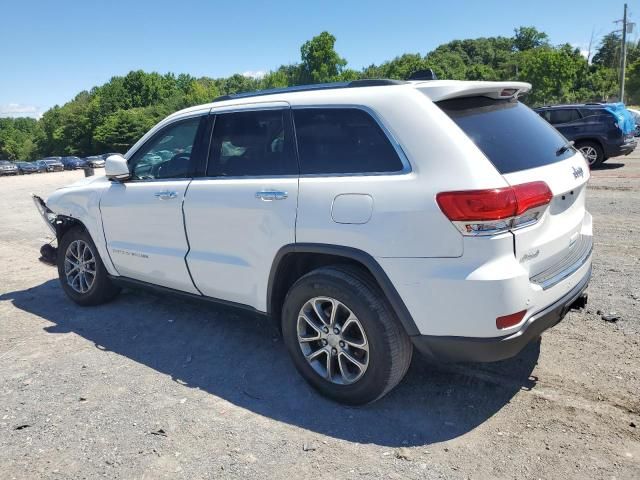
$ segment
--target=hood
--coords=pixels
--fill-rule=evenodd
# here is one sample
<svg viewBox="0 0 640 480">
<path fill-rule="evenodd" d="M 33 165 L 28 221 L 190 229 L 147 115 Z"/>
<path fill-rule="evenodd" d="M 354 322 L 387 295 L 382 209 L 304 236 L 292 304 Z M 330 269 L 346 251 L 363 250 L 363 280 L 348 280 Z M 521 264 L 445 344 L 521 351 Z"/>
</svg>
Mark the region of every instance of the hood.
<svg viewBox="0 0 640 480">
<path fill-rule="evenodd" d="M 101 175 L 95 175 L 93 176 L 84 178 L 78 181 L 66 186 L 60 188 L 59 190 L 64 189 L 69 189 L 82 187 L 93 184 L 97 184 L 108 183 L 109 181 L 105 176 Z"/>
</svg>

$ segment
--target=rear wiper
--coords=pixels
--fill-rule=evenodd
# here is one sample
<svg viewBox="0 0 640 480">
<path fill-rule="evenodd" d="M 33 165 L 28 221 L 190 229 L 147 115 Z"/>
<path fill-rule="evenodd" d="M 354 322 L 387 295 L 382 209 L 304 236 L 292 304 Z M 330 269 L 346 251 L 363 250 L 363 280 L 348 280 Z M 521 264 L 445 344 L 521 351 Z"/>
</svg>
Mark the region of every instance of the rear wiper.
<svg viewBox="0 0 640 480">
<path fill-rule="evenodd" d="M 564 145 L 557 150 L 556 152 L 556 156 L 560 156 L 561 155 L 570 149 L 573 148 L 574 144 L 574 141 L 570 141 Z"/>
</svg>

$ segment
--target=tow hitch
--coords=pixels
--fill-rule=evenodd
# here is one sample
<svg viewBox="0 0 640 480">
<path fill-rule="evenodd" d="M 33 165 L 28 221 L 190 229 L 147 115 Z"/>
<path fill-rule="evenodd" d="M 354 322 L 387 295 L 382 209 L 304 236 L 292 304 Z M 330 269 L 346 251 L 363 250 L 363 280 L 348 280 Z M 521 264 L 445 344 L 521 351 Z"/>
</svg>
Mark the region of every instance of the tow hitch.
<svg viewBox="0 0 640 480">
<path fill-rule="evenodd" d="M 580 310 L 586 307 L 588 300 L 588 295 L 587 293 L 583 293 L 571 304 L 568 310 Z"/>
</svg>

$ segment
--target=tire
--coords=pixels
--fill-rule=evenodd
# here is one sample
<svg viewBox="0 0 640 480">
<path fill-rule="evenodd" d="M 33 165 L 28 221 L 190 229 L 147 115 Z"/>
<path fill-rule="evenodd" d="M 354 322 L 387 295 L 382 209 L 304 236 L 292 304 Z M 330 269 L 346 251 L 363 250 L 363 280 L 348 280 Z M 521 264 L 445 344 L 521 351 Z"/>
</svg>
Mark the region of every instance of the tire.
<svg viewBox="0 0 640 480">
<path fill-rule="evenodd" d="M 602 147 L 598 143 L 589 141 L 583 141 L 576 144 L 576 148 L 582 153 L 590 168 L 596 168 L 602 164 L 605 160 L 604 153 Z"/>
<path fill-rule="evenodd" d="M 111 282 L 95 245 L 87 231 L 81 227 L 74 227 L 65 233 L 59 242 L 57 257 L 57 264 L 60 283 L 67 296 L 76 303 L 83 306 L 90 306 L 99 305 L 110 301 L 120 292 L 120 288 Z M 65 269 L 72 269 L 74 256 L 85 260 L 83 271 L 74 277 L 72 273 L 69 278 L 76 279 L 72 282 L 68 281 Z M 86 279 L 83 283 L 80 275 Z M 67 258 L 71 259 L 68 263 Z M 91 281 L 92 274 L 94 279 Z M 80 248 L 79 252 L 76 247 Z"/>
<path fill-rule="evenodd" d="M 317 269 L 301 277 L 290 289 L 285 299 L 281 322 L 284 342 L 297 369 L 307 382 L 323 395 L 341 403 L 359 405 L 370 403 L 385 395 L 401 381 L 410 365 L 413 347 L 409 338 L 380 289 L 365 271 L 356 267 L 336 265 Z M 331 324 L 330 313 L 337 304 L 335 323 Z M 332 326 L 345 327 L 338 336 Z M 312 326 L 300 315 L 303 311 L 316 328 Z M 349 358 L 356 360 L 367 368 L 357 367 Z M 351 312 L 357 321 L 346 322 Z M 315 360 L 309 362 L 305 355 L 315 356 Z M 322 336 L 320 340 L 308 341 L 316 336 Z M 331 365 L 331 380 L 326 372 Z M 306 338 L 307 342 L 299 342 L 299 336 Z M 313 310 L 312 305 L 318 305 L 318 310 Z M 324 320 L 320 319 L 318 311 L 324 316 Z"/>
</svg>

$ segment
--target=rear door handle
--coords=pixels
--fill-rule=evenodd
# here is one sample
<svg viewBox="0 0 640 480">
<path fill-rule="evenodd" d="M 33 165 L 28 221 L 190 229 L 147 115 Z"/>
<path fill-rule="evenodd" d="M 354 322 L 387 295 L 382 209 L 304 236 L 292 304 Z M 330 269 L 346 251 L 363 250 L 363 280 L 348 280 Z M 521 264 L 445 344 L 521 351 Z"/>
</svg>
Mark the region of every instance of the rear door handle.
<svg viewBox="0 0 640 480">
<path fill-rule="evenodd" d="M 283 200 L 288 197 L 288 193 L 283 191 L 258 191 L 255 195 L 257 199 L 264 201 Z"/>
<path fill-rule="evenodd" d="M 177 198 L 177 193 L 178 192 L 165 190 L 165 191 L 156 192 L 154 195 L 157 198 L 162 200 L 173 199 Z"/>
</svg>

